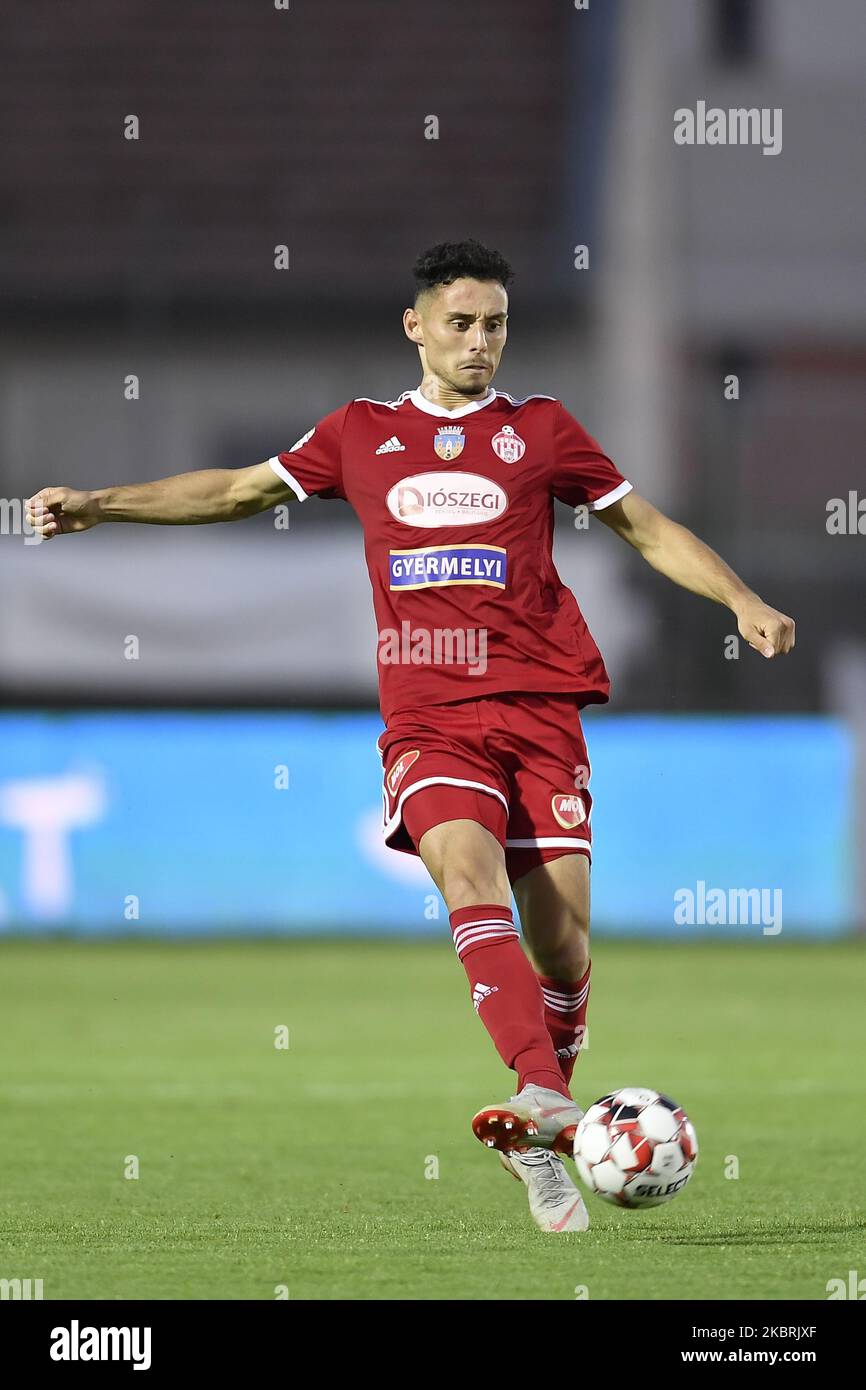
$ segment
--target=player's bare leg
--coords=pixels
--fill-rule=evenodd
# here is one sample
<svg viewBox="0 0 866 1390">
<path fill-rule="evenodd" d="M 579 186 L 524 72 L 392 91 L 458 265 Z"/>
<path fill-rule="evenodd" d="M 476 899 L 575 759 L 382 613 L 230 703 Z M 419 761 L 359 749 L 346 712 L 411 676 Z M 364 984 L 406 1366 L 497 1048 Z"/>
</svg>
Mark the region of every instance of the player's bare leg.
<svg viewBox="0 0 866 1390">
<path fill-rule="evenodd" d="M 479 1113 L 472 1125 L 480 1140 L 495 1148 L 506 1149 L 536 1144 L 569 1152 L 569 1135 L 563 1132 L 577 1122 L 576 1109 L 567 1088 L 544 1017 L 544 1001 L 538 979 L 521 945 L 510 907 L 511 894 L 502 845 L 493 833 L 476 820 L 456 819 L 437 824 L 418 839 L 418 851 L 448 906 L 456 950 L 469 978 L 474 1006 L 505 1064 L 517 1071 L 519 1104 L 513 1100 Z"/>
<path fill-rule="evenodd" d="M 581 1114 L 566 1092 L 546 1028 L 540 988 L 519 940 L 510 909 L 510 889 L 502 847 L 491 831 L 471 820 L 457 819 L 436 825 L 418 840 L 418 850 L 449 909 L 456 948 L 469 976 L 475 1006 L 505 1063 L 518 1071 L 518 1093 L 509 1100 L 480 1111 L 473 1119 L 474 1133 L 487 1145 L 498 1149 L 505 1169 L 526 1184 L 532 1216 L 542 1230 L 559 1233 L 584 1230 L 588 1224 L 584 1203 L 553 1149 L 570 1152 L 574 1128 Z"/>
<path fill-rule="evenodd" d="M 525 939 L 538 969 L 545 974 L 573 981 L 581 980 L 589 964 L 590 877 L 589 861 L 585 854 L 570 853 L 538 866 L 516 880 L 514 890 Z"/>
<path fill-rule="evenodd" d="M 423 835 L 418 844 L 419 854 L 451 913 L 460 909 L 486 903 L 510 907 L 511 894 L 503 849 L 493 834 L 478 822 L 467 819 L 454 819 L 436 825 Z"/>
<path fill-rule="evenodd" d="M 570 853 L 536 867 L 516 880 L 514 887 L 524 937 L 535 963 L 545 1003 L 545 1019 L 566 1081 L 570 1082 L 576 1059 L 585 1036 L 590 977 L 589 925 L 590 901 L 590 870 L 588 857 L 579 853 Z"/>
<path fill-rule="evenodd" d="M 524 937 L 536 966 L 545 999 L 545 1016 L 565 1078 L 569 1079 L 580 1044 L 573 1039 L 575 1030 L 582 1036 L 588 995 L 590 878 L 588 858 L 580 854 L 569 854 L 539 866 L 517 879 L 514 886 Z M 540 1148 L 500 1155 L 504 1166 L 529 1188 L 530 1205 L 538 1225 L 550 1232 L 585 1231 L 589 1226 L 589 1214 L 578 1191 L 558 1158 Z"/>
</svg>

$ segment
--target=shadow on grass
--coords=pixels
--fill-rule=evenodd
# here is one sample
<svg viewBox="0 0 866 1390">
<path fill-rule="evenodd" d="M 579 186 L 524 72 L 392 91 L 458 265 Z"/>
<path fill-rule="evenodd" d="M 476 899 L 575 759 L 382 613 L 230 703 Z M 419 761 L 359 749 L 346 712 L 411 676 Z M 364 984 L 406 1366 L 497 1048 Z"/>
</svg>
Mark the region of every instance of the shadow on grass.
<svg viewBox="0 0 866 1390">
<path fill-rule="evenodd" d="M 672 1233 L 668 1234 L 655 1232 L 648 1226 L 627 1233 L 626 1238 L 635 1241 L 651 1241 L 668 1245 L 689 1246 L 758 1246 L 823 1244 L 827 1237 L 853 1235 L 866 1229 L 866 1218 L 854 1219 L 838 1223 L 818 1222 L 811 1225 L 780 1223 L 764 1226 L 758 1225 L 737 1230 L 689 1235 Z"/>
</svg>

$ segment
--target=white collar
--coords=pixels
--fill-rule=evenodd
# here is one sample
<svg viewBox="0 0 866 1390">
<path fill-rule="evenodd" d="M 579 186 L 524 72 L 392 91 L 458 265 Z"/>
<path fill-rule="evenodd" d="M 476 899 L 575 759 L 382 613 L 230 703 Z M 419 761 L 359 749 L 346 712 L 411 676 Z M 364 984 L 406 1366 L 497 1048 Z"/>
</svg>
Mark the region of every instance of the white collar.
<svg viewBox="0 0 866 1390">
<path fill-rule="evenodd" d="M 454 410 L 449 410 L 427 400 L 418 388 L 408 393 L 408 399 L 420 410 L 427 414 L 448 419 L 458 419 L 475 412 L 490 404 L 496 399 L 497 393 L 491 386 L 484 398 L 469 403 Z"/>
</svg>

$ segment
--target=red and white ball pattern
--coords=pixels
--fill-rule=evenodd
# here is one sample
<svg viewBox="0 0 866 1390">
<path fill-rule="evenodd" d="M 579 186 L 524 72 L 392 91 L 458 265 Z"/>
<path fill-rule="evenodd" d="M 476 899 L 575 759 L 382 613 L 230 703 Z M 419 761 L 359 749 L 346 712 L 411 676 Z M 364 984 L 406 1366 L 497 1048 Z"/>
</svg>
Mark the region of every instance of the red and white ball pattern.
<svg viewBox="0 0 866 1390">
<path fill-rule="evenodd" d="M 630 1087 L 603 1097 L 590 1107 L 578 1125 L 574 1141 L 574 1158 L 580 1177 L 589 1188 L 603 1199 L 623 1207 L 638 1208 L 661 1205 L 682 1191 L 691 1177 L 698 1155 L 698 1146 L 695 1131 L 685 1112 L 670 1097 L 648 1089 Z"/>
</svg>

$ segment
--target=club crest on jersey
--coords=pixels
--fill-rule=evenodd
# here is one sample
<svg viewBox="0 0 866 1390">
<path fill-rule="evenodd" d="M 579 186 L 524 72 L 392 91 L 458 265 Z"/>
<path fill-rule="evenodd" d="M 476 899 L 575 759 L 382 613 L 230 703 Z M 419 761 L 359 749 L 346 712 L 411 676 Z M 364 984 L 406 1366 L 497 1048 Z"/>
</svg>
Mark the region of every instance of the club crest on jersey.
<svg viewBox="0 0 866 1390">
<path fill-rule="evenodd" d="M 575 829 L 586 820 L 586 809 L 582 797 L 574 793 L 556 794 L 551 798 L 551 805 L 554 816 L 559 825 L 565 829 Z"/>
<path fill-rule="evenodd" d="M 458 425 L 440 426 L 434 439 L 434 449 L 437 455 L 446 462 L 455 459 L 462 453 L 465 443 L 465 438 L 463 434 L 463 427 Z"/>
<path fill-rule="evenodd" d="M 512 463 L 520 461 L 526 451 L 526 444 L 516 432 L 512 426 L 506 424 L 491 440 L 493 450 L 504 463 Z"/>
<path fill-rule="evenodd" d="M 420 755 L 420 750 L 416 749 L 402 754 L 387 775 L 387 785 L 390 796 L 394 796 L 404 775 Z"/>
</svg>

